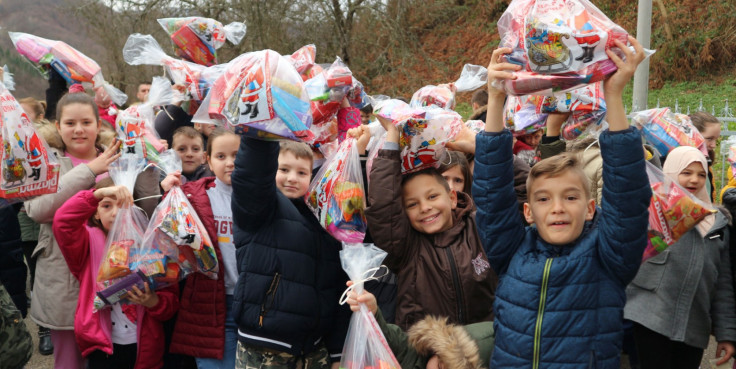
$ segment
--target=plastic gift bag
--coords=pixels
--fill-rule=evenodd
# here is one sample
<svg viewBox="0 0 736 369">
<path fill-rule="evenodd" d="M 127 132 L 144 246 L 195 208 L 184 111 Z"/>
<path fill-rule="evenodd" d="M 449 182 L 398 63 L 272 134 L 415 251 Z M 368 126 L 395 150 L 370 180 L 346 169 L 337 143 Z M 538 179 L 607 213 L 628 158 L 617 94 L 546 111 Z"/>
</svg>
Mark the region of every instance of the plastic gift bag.
<svg viewBox="0 0 736 369">
<path fill-rule="evenodd" d="M 458 80 L 454 84 L 458 92 L 464 92 L 473 91 L 485 86 L 487 86 L 487 68 L 479 65 L 465 64 Z"/>
<path fill-rule="evenodd" d="M 545 126 L 548 113 L 537 113 L 537 103 L 543 98 L 540 96 L 508 96 L 504 110 L 504 121 L 507 127 L 513 130 L 515 135 L 530 133 L 537 131 Z"/>
<path fill-rule="evenodd" d="M 0 167 L 0 197 L 17 201 L 23 201 L 40 195 L 57 192 L 60 164 L 54 155 L 50 155 L 50 149 L 47 143 L 37 132 L 21 106 L 7 89 L 4 84 L 0 84 L 0 136 L 2 140 L 3 149 L 1 154 L 2 160 Z"/>
<path fill-rule="evenodd" d="M 33 64 L 44 76 L 48 78 L 47 68 L 53 68 L 71 84 L 76 83 L 87 83 L 93 88 L 102 87 L 116 104 L 123 105 L 127 99 L 127 95 L 105 81 L 99 65 L 93 60 L 62 41 L 49 40 L 26 33 L 9 32 L 10 37 L 17 51 Z"/>
<path fill-rule="evenodd" d="M 374 103 L 374 115 L 391 120 L 395 125 L 404 120 L 412 118 L 424 118 L 426 114 L 426 110 L 411 107 L 410 105 L 403 101 L 395 99 L 388 99 L 386 100 L 379 100 Z"/>
<path fill-rule="evenodd" d="M 195 63 L 208 66 L 217 64 L 217 57 L 216 50 L 223 46 L 226 39 L 233 44 L 238 44 L 246 34 L 246 25 L 241 22 L 234 22 L 224 26 L 220 22 L 213 19 L 200 17 L 186 17 L 184 18 L 168 18 L 158 19 L 159 23 L 170 36 L 173 41 L 176 55 Z"/>
<path fill-rule="evenodd" d="M 453 139 L 460 131 L 464 125 L 461 117 L 458 113 L 435 107 L 427 109 L 424 118 L 416 118 L 408 119 L 397 124 L 400 133 L 399 142 L 401 150 L 402 173 L 409 173 L 432 167 L 439 167 L 441 158 L 445 151 L 445 145 Z"/>
<path fill-rule="evenodd" d="M 3 75 L 2 81 L 0 81 L 4 85 L 6 89 L 11 91 L 15 90 L 15 82 L 13 76 L 13 75 L 9 70 L 7 66 L 8 65 L 4 65 L 2 69 L 3 69 Z"/>
<path fill-rule="evenodd" d="M 647 173 L 653 193 L 650 203 L 649 212 L 648 244 L 644 252 L 642 262 L 660 253 L 679 240 L 681 236 L 693 228 L 708 215 L 717 212 L 715 208 L 702 202 L 687 190 L 683 188 L 674 180 L 667 176 L 655 166 L 647 162 Z"/>
<path fill-rule="evenodd" d="M 310 71 L 315 64 L 316 54 L 316 46 L 313 44 L 309 44 L 304 46 L 296 51 L 289 57 L 298 73 L 300 73 L 304 81 L 308 80 L 310 75 Z"/>
<path fill-rule="evenodd" d="M 342 354 L 340 369 L 400 369 L 400 365 L 396 359 L 389 345 L 374 316 L 365 305 L 361 303 L 359 311 L 352 314 Z M 380 270 L 384 268 L 381 264 L 387 253 L 371 244 L 367 245 L 359 244 L 343 244 L 343 250 L 339 251 L 343 268 L 354 283 L 343 295 L 340 302 L 343 305 L 346 301 L 347 293 L 351 290 L 358 294 L 363 293 L 365 281 L 379 279 Z"/>
<path fill-rule="evenodd" d="M 444 109 L 454 110 L 456 105 L 455 95 L 457 91 L 453 83 L 448 84 L 441 84 L 436 86 L 432 85 L 424 86 L 414 93 L 410 102 L 410 106 L 416 108 L 434 105 Z"/>
<path fill-rule="evenodd" d="M 635 113 L 632 119 L 633 123 L 640 129 L 647 142 L 653 146 L 660 152 L 662 156 L 666 156 L 671 150 L 679 146 L 690 146 L 698 148 L 704 155 L 708 156 L 706 144 L 702 135 L 692 123 L 689 117 L 686 115 L 674 113 L 668 108 L 658 108 Z"/>
<path fill-rule="evenodd" d="M 602 89 L 601 83 L 595 83 L 584 87 L 567 92 L 557 93 L 551 96 L 547 96 L 537 101 L 537 113 L 572 113 L 567 121 L 563 126 L 562 131 L 562 136 L 567 140 L 573 140 L 590 129 L 595 130 L 599 127 L 606 115 L 606 105 Z"/>
<path fill-rule="evenodd" d="M 154 127 L 154 122 L 155 118 L 154 107 L 170 103 L 173 98 L 173 92 L 170 84 L 167 79 L 160 77 L 154 77 L 148 97 L 147 101 L 143 103 L 129 107 L 124 110 L 119 112 L 116 118 L 116 128 L 118 136 L 123 143 L 121 148 L 123 153 L 135 155 L 154 163 L 158 161 L 157 155 L 164 150 L 164 146 L 160 141 L 157 133 Z"/>
<path fill-rule="evenodd" d="M 307 203 L 317 217 L 320 223 L 335 239 L 346 242 L 360 242 L 364 239 L 367 228 L 367 223 L 364 212 L 366 200 L 362 177 L 359 157 L 355 138 L 349 138 L 341 143 L 338 151 L 328 159 L 318 172 L 310 184 L 307 199 Z"/>
<path fill-rule="evenodd" d="M 481 120 L 469 120 L 465 122 L 465 126 L 475 133 L 476 135 L 485 130 L 485 122 Z"/>
</svg>

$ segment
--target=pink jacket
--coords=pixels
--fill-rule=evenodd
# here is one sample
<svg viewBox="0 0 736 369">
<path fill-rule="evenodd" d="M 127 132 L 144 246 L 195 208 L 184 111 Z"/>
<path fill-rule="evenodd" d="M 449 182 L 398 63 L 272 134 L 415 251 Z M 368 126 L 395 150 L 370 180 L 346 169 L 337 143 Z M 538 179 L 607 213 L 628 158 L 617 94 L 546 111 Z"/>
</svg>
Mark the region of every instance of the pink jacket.
<svg viewBox="0 0 736 369">
<path fill-rule="evenodd" d="M 93 312 L 93 301 L 97 290 L 96 283 L 97 272 L 101 261 L 104 257 L 106 237 L 100 228 L 87 226 L 88 219 L 95 214 L 99 201 L 93 196 L 93 189 L 79 192 L 64 203 L 55 214 L 53 224 L 53 233 L 71 272 L 81 285 L 75 314 L 74 329 L 77 343 L 84 358 L 97 349 L 112 355 L 111 326 L 110 309 L 104 309 L 98 312 Z M 137 333 L 138 339 L 136 369 L 151 368 L 159 368 L 163 367 L 164 337 L 162 322 L 171 318 L 179 307 L 178 286 L 173 285 L 157 291 L 159 303 L 152 308 L 137 307 Z"/>
</svg>

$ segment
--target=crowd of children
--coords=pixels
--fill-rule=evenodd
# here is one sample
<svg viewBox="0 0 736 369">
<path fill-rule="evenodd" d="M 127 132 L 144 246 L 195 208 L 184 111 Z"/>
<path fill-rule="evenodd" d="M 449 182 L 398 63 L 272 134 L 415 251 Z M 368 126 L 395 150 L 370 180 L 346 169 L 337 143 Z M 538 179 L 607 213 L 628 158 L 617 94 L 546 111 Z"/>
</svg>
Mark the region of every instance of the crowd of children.
<svg viewBox="0 0 736 369">
<path fill-rule="evenodd" d="M 374 115 L 371 105 L 356 110 L 344 98 L 336 115 L 336 141 L 354 140 L 363 159 L 367 188 L 365 215 L 368 227 L 366 239 L 388 253 L 384 263 L 391 273 L 363 293 L 347 292 L 347 306 L 338 303 L 349 282 L 340 259 L 341 243 L 324 228 L 305 200 L 314 174 L 327 161 L 304 142 L 262 140 L 211 124 L 195 123 L 179 105 L 166 105 L 159 110 L 154 128 L 181 161 L 181 170 L 163 174 L 151 166 L 138 176 L 133 190 L 114 184 L 107 171 L 120 156 L 121 142 L 115 137 L 117 107 L 102 88 L 93 97 L 78 85 L 69 86 L 52 69 L 46 103 L 28 97 L 19 102 L 60 163 L 59 191 L 27 200 L 17 214 L 19 236 L 31 274 L 32 294 L 30 317 L 41 327 L 39 352 L 54 355 L 55 369 L 137 368 L 364 369 L 355 363 L 340 365 L 351 313 L 367 306 L 401 367 L 423 369 L 540 368 L 619 368 L 626 326 L 633 332 L 632 366 L 643 368 L 698 368 L 711 335 L 716 338 L 719 365 L 736 355 L 736 321 L 731 214 L 726 210 L 711 212 L 665 250 L 642 263 L 642 254 L 647 246 L 652 190 L 645 166 L 655 166 L 706 206 L 713 207 L 716 190 L 711 169 L 721 124 L 706 112 L 689 116 L 707 143 L 708 156 L 694 147 L 678 147 L 663 157 L 628 123 L 622 98 L 623 90 L 647 54 L 634 37 L 628 37 L 629 47 L 619 40 L 611 40 L 621 53 L 606 52 L 617 71 L 603 80 L 608 128 L 595 138 L 561 141 L 561 128 L 571 113 L 549 113 L 545 127 L 513 133 L 505 126 L 504 111 L 507 93 L 493 84 L 513 81 L 521 66 L 510 61 L 513 49 L 500 47 L 491 54 L 486 86 L 472 95 L 473 115 L 485 125 L 479 134 L 465 127 L 448 145 L 437 166 L 402 174 L 401 131 L 386 115 Z M 182 190 L 212 241 L 219 269 L 215 280 L 201 273 L 190 273 L 179 285 L 134 287 L 123 302 L 101 310 L 94 309 L 98 275 L 113 222 L 121 208 L 138 208 L 150 217 L 175 186 Z M 374 119 L 387 133 L 366 174 L 365 161 Z M 722 196 L 726 205 L 736 208 L 734 190 L 726 188 Z M 136 98 L 144 103 L 152 84 L 140 83 Z M 395 289 L 382 289 L 386 283 L 395 283 Z"/>
</svg>

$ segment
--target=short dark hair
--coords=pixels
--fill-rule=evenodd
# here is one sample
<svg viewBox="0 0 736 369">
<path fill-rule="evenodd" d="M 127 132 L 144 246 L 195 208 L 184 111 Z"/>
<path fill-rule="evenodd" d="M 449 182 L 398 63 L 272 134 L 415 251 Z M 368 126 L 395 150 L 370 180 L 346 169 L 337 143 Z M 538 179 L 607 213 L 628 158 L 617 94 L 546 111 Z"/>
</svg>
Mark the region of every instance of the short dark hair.
<svg viewBox="0 0 736 369">
<path fill-rule="evenodd" d="M 180 135 L 193 139 L 199 138 L 204 145 L 204 139 L 199 131 L 190 126 L 183 126 L 178 128 L 173 132 L 172 137 L 172 148 L 175 144 L 176 138 L 179 134 Z"/>
<path fill-rule="evenodd" d="M 488 94 L 487 90 L 484 88 L 482 89 L 476 90 L 473 94 L 471 99 L 471 103 L 476 103 L 481 106 L 486 106 L 488 103 Z"/>
<path fill-rule="evenodd" d="M 93 188 L 95 190 L 103 188 L 116 186 L 111 177 L 106 177 L 95 184 Z M 88 219 L 88 225 L 91 227 L 95 227 L 100 229 L 106 232 L 103 227 L 102 223 L 97 219 L 95 218 L 96 212 Z"/>
<path fill-rule="evenodd" d="M 367 104 L 365 105 L 359 109 L 362 113 L 367 114 L 373 114 L 373 107 L 371 104 Z"/>
<path fill-rule="evenodd" d="M 425 175 L 433 177 L 437 182 L 443 186 L 448 193 L 450 192 L 450 187 L 447 181 L 443 176 L 442 178 L 441 172 L 436 168 L 433 167 L 429 168 L 403 175 L 401 183 L 402 189 L 406 183 L 419 176 Z"/>
<path fill-rule="evenodd" d="M 441 174 L 459 165 L 461 173 L 464 177 L 464 185 L 463 192 L 469 195 L 471 194 L 472 180 L 472 175 L 470 171 L 470 167 L 466 155 L 458 151 L 446 150 L 442 157 L 438 171 Z"/>
<path fill-rule="evenodd" d="M 313 153 L 311 149 L 307 144 L 299 142 L 291 141 L 281 141 L 279 155 L 288 152 L 298 159 L 305 159 L 309 161 L 311 166 L 313 163 L 314 158 Z"/>
</svg>

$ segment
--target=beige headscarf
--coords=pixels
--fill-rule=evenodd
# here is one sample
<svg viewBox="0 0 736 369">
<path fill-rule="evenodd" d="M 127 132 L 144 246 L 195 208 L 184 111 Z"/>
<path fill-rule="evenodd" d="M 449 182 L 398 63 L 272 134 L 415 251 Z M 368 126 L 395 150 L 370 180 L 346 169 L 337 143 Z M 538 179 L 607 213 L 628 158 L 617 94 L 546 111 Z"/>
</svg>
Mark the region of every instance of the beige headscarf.
<svg viewBox="0 0 736 369">
<path fill-rule="evenodd" d="M 708 171 L 706 159 L 702 152 L 693 147 L 687 146 L 681 146 L 672 150 L 667 156 L 663 168 L 663 173 L 672 179 L 677 182 L 679 174 L 688 166 L 694 162 L 700 162 L 707 176 Z M 701 236 L 705 236 L 715 223 L 715 214 L 710 214 L 700 221 L 696 226 Z M 694 194 L 700 200 L 704 203 L 712 207 L 711 200 L 706 187 L 705 183 L 702 188 Z"/>
</svg>

